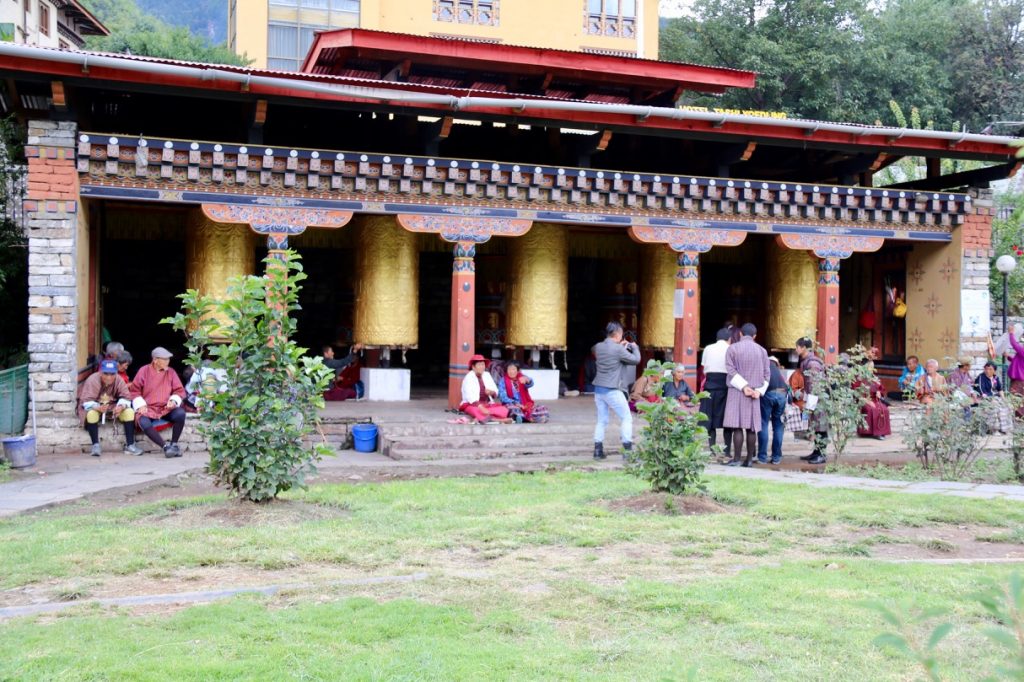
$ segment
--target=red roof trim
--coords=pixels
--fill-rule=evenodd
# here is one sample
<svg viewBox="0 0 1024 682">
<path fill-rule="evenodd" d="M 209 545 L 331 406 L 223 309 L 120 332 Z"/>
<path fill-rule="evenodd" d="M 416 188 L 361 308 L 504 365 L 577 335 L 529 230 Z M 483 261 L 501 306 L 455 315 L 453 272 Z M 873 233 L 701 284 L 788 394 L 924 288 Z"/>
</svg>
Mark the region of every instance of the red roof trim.
<svg viewBox="0 0 1024 682">
<path fill-rule="evenodd" d="M 937 157 L 951 151 L 961 156 L 972 156 L 994 160 L 1010 160 L 1017 149 L 1006 144 L 966 141 L 951 148 L 948 140 L 918 137 L 909 132 L 896 139 L 893 128 L 878 127 L 877 133 L 855 134 L 824 130 L 814 131 L 793 127 L 727 122 L 717 126 L 712 122 L 689 119 L 681 120 L 652 117 L 641 123 L 631 114 L 530 109 L 525 116 L 509 107 L 468 107 L 460 115 L 489 114 L 504 118 L 519 117 L 534 120 L 549 120 L 553 123 L 585 124 L 597 127 L 617 127 L 647 130 L 682 131 L 733 136 L 743 139 L 759 138 L 840 145 L 905 155 L 933 151 Z M 195 65 L 195 76 L 171 76 L 90 65 L 87 76 L 92 81 L 128 82 L 204 91 L 221 91 L 287 98 L 365 104 L 367 100 L 339 94 L 305 92 L 287 87 L 251 83 L 246 90 L 241 83 L 204 77 L 208 70 L 225 69 L 264 76 L 283 76 L 279 73 L 239 67 L 224 67 L 217 65 Z M 39 59 L 15 57 L 0 60 L 0 69 L 80 79 L 85 75 L 78 64 Z M 416 89 L 409 84 L 344 78 L 296 73 L 292 75 L 296 81 L 349 84 L 408 91 Z M 383 104 L 434 115 L 451 114 L 451 109 L 439 104 L 397 102 L 384 100 Z M 455 96 L 469 94 L 464 89 L 418 86 L 433 92 L 449 93 Z M 174 64 L 173 60 L 146 60 Z M 47 48 L 34 48 L 46 53 Z"/>
<path fill-rule="evenodd" d="M 539 74 L 553 72 L 557 75 L 588 81 L 634 86 L 673 87 L 682 83 L 692 89 L 722 92 L 728 88 L 753 88 L 757 74 L 750 71 L 554 49 L 485 43 L 357 29 L 342 29 L 318 33 L 302 67 L 304 73 L 320 73 L 318 64 L 322 54 L 329 49 L 343 49 L 355 51 L 361 58 L 376 54 L 394 59 L 409 58 L 420 64 L 460 65 L 508 73 Z"/>
</svg>

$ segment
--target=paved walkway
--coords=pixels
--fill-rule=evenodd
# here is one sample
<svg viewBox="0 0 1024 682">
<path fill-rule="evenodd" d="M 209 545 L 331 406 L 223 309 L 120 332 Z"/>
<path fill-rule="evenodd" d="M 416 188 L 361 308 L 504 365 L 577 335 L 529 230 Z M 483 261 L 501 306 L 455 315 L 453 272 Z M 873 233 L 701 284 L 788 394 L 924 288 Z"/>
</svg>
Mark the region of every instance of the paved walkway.
<svg viewBox="0 0 1024 682">
<path fill-rule="evenodd" d="M 203 455 L 194 454 L 174 459 L 165 459 L 151 454 L 139 458 L 111 453 L 100 458 L 78 455 L 41 456 L 37 466 L 28 471 L 16 472 L 14 480 L 0 485 L 0 517 L 77 500 L 102 491 L 143 487 L 171 479 L 182 473 L 202 470 L 208 459 Z M 484 460 L 444 459 L 426 462 L 409 460 L 395 461 L 374 453 L 344 452 L 320 464 L 321 473 L 332 479 L 348 478 L 359 480 L 370 475 L 428 475 L 474 474 L 491 475 L 504 472 L 542 469 L 552 465 L 583 464 L 600 469 L 617 469 L 622 461 L 615 457 L 597 464 L 588 456 L 525 456 L 513 458 Z M 734 468 L 715 465 L 708 468 L 708 474 L 815 486 L 919 494 L 933 494 L 986 499 L 1006 499 L 1024 501 L 1024 486 L 962 483 L 937 481 L 913 482 L 873 479 L 780 469 L 772 467 Z"/>
</svg>

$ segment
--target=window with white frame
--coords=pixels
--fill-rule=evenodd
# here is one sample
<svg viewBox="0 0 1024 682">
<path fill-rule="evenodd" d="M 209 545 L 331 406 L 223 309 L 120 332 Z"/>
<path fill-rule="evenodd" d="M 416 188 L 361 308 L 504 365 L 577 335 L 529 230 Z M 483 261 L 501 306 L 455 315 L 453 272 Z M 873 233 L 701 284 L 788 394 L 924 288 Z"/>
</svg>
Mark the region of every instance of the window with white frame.
<svg viewBox="0 0 1024 682">
<path fill-rule="evenodd" d="M 435 21 L 492 26 L 499 26 L 499 0 L 434 0 L 433 17 Z"/>
<path fill-rule="evenodd" d="M 584 0 L 585 6 L 585 28 L 587 34 L 629 38 L 635 37 L 636 27 L 636 3 L 644 0 Z"/>
</svg>

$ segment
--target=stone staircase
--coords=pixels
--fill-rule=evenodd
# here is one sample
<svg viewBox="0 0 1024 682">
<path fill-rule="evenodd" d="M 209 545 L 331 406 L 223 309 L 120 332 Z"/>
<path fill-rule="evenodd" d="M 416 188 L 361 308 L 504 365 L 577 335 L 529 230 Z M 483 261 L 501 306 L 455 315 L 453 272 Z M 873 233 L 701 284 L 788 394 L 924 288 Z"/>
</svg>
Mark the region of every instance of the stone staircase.
<svg viewBox="0 0 1024 682">
<path fill-rule="evenodd" d="M 381 454 L 396 460 L 411 460 L 428 461 L 442 459 L 488 459 L 535 455 L 549 456 L 590 455 L 593 450 L 593 423 L 502 424 L 482 425 L 468 424 L 422 423 L 391 423 L 380 425 L 379 450 Z M 609 425 L 605 438 L 606 452 L 612 455 L 618 453 L 620 433 L 617 426 Z"/>
</svg>

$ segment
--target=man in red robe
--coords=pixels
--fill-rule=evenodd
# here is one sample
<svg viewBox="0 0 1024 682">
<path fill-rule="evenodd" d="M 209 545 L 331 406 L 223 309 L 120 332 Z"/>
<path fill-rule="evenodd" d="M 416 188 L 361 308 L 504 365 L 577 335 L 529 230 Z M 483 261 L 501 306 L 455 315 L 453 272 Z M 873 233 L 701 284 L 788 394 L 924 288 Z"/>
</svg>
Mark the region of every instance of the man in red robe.
<svg viewBox="0 0 1024 682">
<path fill-rule="evenodd" d="M 181 457 L 181 452 L 177 443 L 184 426 L 186 414 L 181 406 L 186 394 L 181 381 L 176 372 L 168 366 L 172 354 L 163 347 L 157 347 L 151 353 L 152 362 L 141 368 L 135 377 L 130 387 L 130 394 L 137 424 L 155 444 L 162 448 L 166 457 Z M 172 435 L 170 443 L 166 443 L 157 430 L 160 421 L 172 424 Z"/>
</svg>

